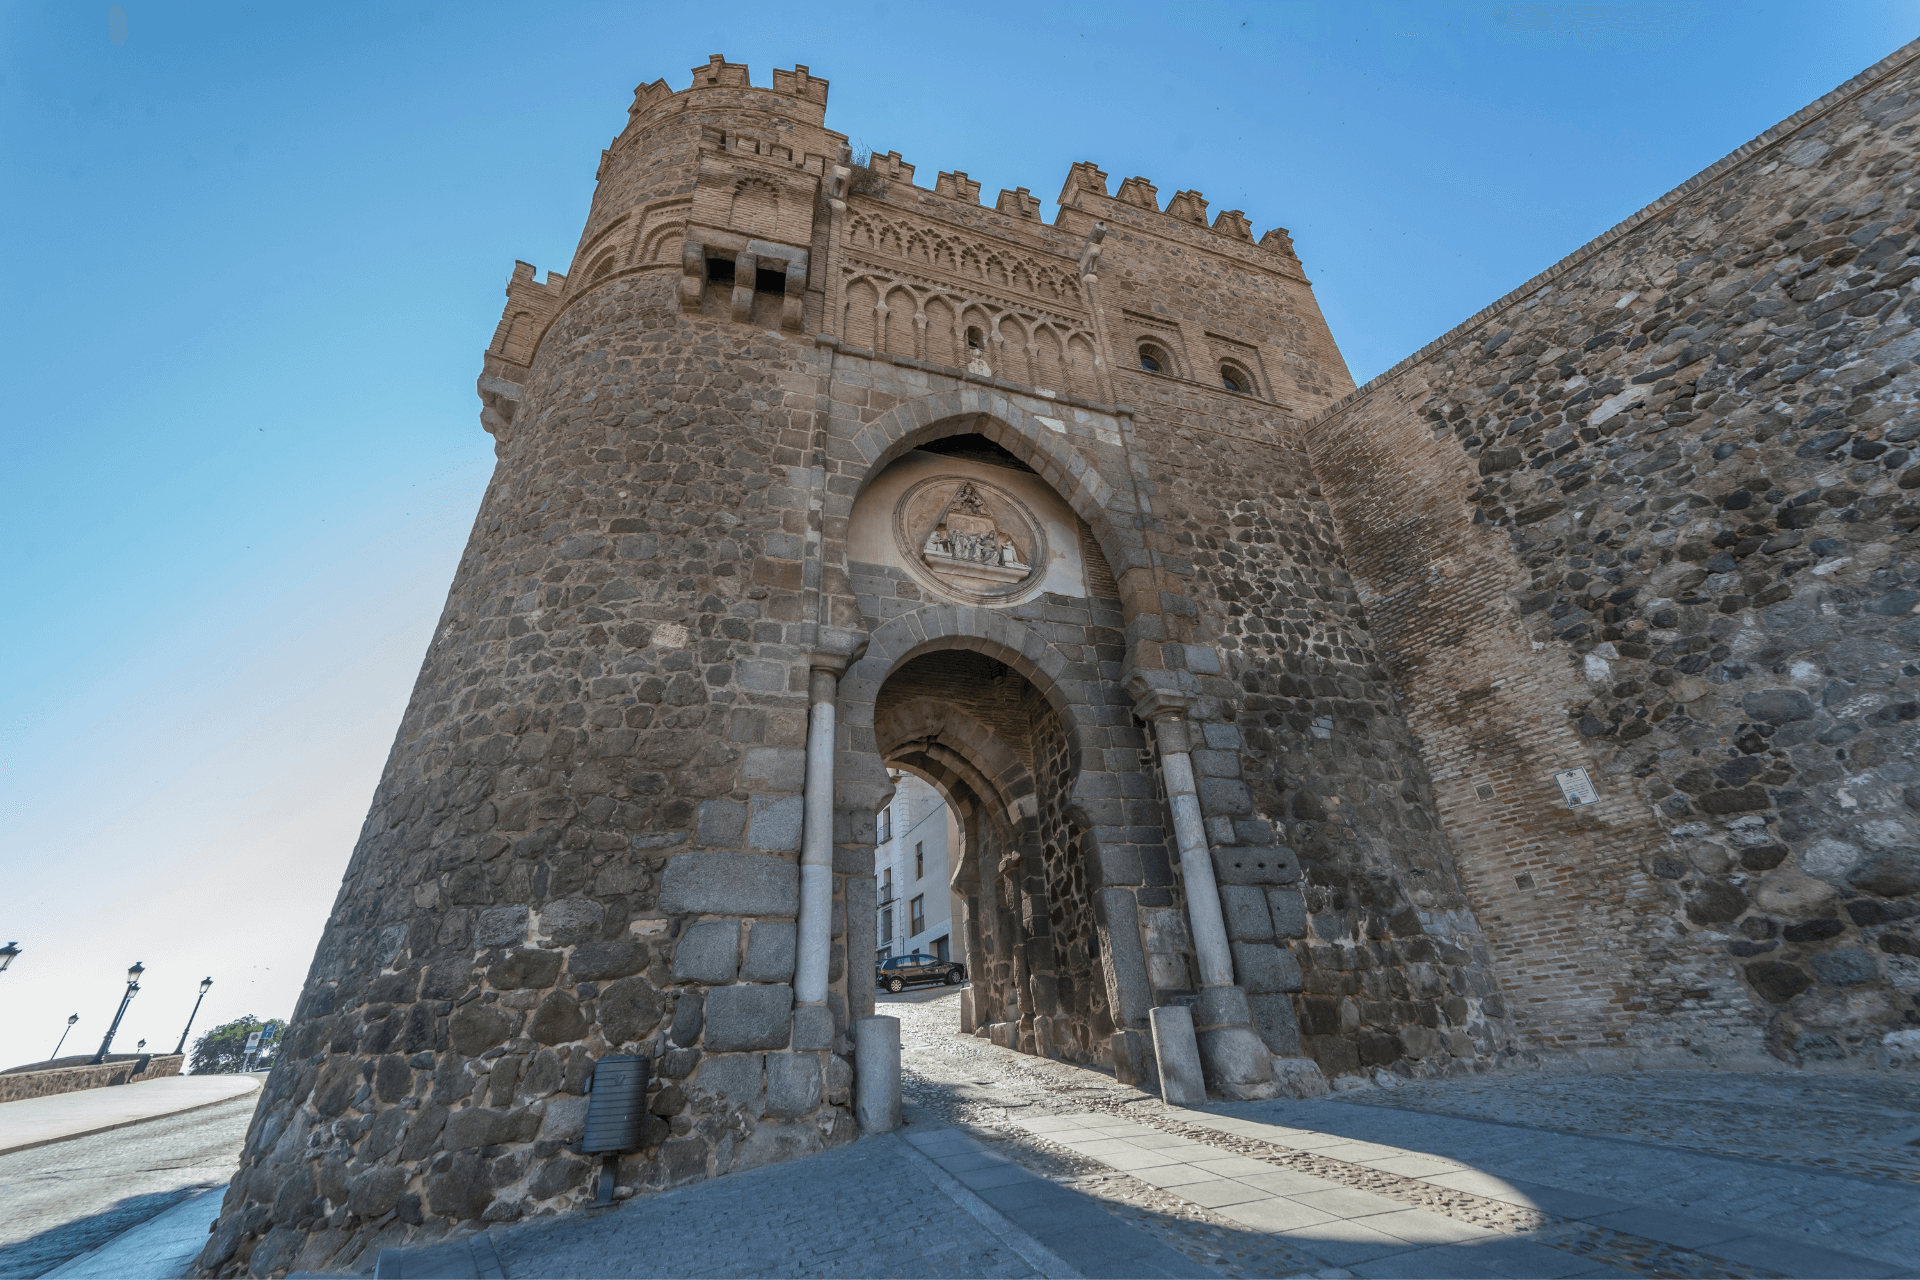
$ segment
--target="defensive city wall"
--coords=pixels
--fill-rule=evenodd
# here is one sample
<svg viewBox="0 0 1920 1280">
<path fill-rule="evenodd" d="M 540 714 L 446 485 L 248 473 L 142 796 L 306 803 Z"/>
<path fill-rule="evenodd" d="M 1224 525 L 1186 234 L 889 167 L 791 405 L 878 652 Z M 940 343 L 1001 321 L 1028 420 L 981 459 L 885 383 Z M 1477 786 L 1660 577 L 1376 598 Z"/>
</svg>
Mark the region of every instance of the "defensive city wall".
<svg viewBox="0 0 1920 1280">
<path fill-rule="evenodd" d="M 903 770 L 941 789 L 963 828 L 953 873 L 972 982 L 959 1001 L 963 1031 L 1154 1086 L 1153 1009 L 1186 1008 L 1211 1092 L 1240 1099 L 1537 1062 L 1879 1065 L 1916 1014 L 1915 524 L 1907 413 L 1914 377 L 1911 51 L 1903 51 L 1357 392 L 1286 232 L 1077 163 L 1047 224 L 1026 188 L 984 202 L 965 172 L 923 183 L 898 152 L 855 159 L 824 121 L 829 85 L 801 66 L 761 86 L 717 56 L 681 91 L 644 85 L 611 147 L 568 274 L 516 265 L 478 386 L 499 461 L 201 1270 L 218 1275 L 364 1266 L 377 1248 L 577 1206 L 591 1195 L 581 1136 L 592 1064 L 607 1054 L 644 1054 L 654 1073 L 642 1146 L 618 1162 L 620 1195 L 673 1186 L 852 1140 L 853 1022 L 874 1009 L 874 818 Z"/>
<path fill-rule="evenodd" d="M 1916 48 L 1909 46 L 1734 153 L 1320 415 L 1305 433 L 1371 623 L 1432 776 L 1438 807 L 1522 1042 L 1625 1063 L 1877 1063 L 1890 1033 L 1919 1040 L 1920 792 L 1920 652 L 1920 469 L 1914 463 L 1920 367 Z M 1571 811 L 1559 800 L 1553 774 L 1586 766 L 1599 801 Z"/>
</svg>

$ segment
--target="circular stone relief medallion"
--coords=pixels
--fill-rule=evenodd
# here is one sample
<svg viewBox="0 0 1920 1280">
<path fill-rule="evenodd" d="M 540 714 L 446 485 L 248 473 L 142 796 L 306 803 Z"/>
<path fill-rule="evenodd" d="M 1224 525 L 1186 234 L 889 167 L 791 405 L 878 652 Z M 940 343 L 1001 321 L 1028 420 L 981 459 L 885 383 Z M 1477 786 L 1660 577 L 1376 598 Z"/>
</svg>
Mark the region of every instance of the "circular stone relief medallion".
<svg viewBox="0 0 1920 1280">
<path fill-rule="evenodd" d="M 1043 525 L 1017 497 L 995 485 L 972 477 L 948 475 L 920 481 L 903 494 L 895 510 L 894 530 L 898 548 L 918 580 L 948 598 L 974 604 L 1009 603 L 1037 585 L 1048 561 Z"/>
</svg>

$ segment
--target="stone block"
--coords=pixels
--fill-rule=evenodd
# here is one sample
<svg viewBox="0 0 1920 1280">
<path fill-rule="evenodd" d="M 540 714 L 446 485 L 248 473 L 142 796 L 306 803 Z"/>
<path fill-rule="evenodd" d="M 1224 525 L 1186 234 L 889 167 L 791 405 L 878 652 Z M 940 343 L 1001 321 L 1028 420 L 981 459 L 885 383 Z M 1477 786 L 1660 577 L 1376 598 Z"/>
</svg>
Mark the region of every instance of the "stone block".
<svg viewBox="0 0 1920 1280">
<path fill-rule="evenodd" d="M 711 985 L 724 985 L 734 981 L 738 970 L 741 923 L 736 920 L 701 921 L 686 928 L 674 954 L 671 974 L 677 982 L 695 982 Z"/>
<path fill-rule="evenodd" d="M 697 843 L 709 846 L 732 847 L 739 845 L 746 818 L 746 806 L 731 800 L 717 799 L 702 802 L 698 810 L 695 837 Z"/>
<path fill-rule="evenodd" d="M 510 906 L 493 908 L 480 913 L 473 939 L 475 946 L 481 948 L 518 946 L 526 941 L 530 912 L 527 905 L 518 904 Z"/>
<path fill-rule="evenodd" d="M 1248 996 L 1248 1004 L 1254 1029 L 1273 1054 L 1284 1057 L 1296 1056 L 1303 1052 L 1295 1010 L 1287 994 L 1272 993 Z"/>
<path fill-rule="evenodd" d="M 1330 1091 L 1328 1083 L 1320 1067 L 1313 1059 L 1299 1056 L 1277 1056 L 1272 1060 L 1273 1080 L 1282 1095 L 1302 1100 L 1327 1096 Z"/>
<path fill-rule="evenodd" d="M 1219 846 L 1211 850 L 1217 885 L 1289 885 L 1297 882 L 1300 876 L 1299 864 L 1291 850 L 1282 846 Z"/>
<path fill-rule="evenodd" d="M 458 1008 L 449 1020 L 448 1030 L 451 1045 L 462 1054 L 474 1056 L 501 1043 L 512 1031 L 516 1018 L 511 1011 L 474 1001 Z"/>
<path fill-rule="evenodd" d="M 1202 777 L 1196 779 L 1196 787 L 1203 812 L 1208 816 L 1233 816 L 1250 814 L 1253 810 L 1251 793 L 1244 783 L 1232 778 Z"/>
<path fill-rule="evenodd" d="M 1196 999 L 1192 1012 L 1194 1026 L 1202 1028 L 1223 1025 L 1248 1025 L 1251 1016 L 1246 993 L 1240 985 L 1222 986 L 1203 988 Z"/>
<path fill-rule="evenodd" d="M 1228 936 L 1235 941 L 1257 942 L 1270 941 L 1274 936 L 1274 928 L 1266 894 L 1257 886 L 1230 885 L 1220 887 L 1219 894 Z"/>
<path fill-rule="evenodd" d="M 1296 991 L 1301 989 L 1302 977 L 1298 962 L 1290 950 L 1269 944 L 1234 942 L 1232 947 L 1236 980 L 1248 993 L 1259 994 Z"/>
<path fill-rule="evenodd" d="M 787 984 L 771 985 L 738 985 L 715 988 L 708 992 L 705 1008 L 706 1027 L 704 1045 L 710 1053 L 782 1049 L 788 1046 L 791 1034 L 792 990 Z"/>
<path fill-rule="evenodd" d="M 501 960 L 488 967 L 487 974 L 488 984 L 498 990 L 541 989 L 552 986 L 557 979 L 563 958 L 559 952 L 534 949 L 521 949 L 510 952 Z"/>
<path fill-rule="evenodd" d="M 596 1015 L 602 1034 L 611 1044 L 618 1045 L 638 1040 L 650 1034 L 658 1024 L 665 1007 L 664 997 L 644 976 L 636 975 L 613 982 L 603 988 L 595 1001 Z"/>
<path fill-rule="evenodd" d="M 804 788 L 806 757 L 804 747 L 751 747 L 744 752 L 742 764 L 742 783 L 749 791 L 780 792 L 798 795 Z"/>
<path fill-rule="evenodd" d="M 782 797 L 756 795 L 751 798 L 751 818 L 748 830 L 747 845 L 750 849 L 780 852 L 797 852 L 801 849 L 804 808 L 804 799 L 798 796 Z"/>
<path fill-rule="evenodd" d="M 751 927 L 744 961 L 739 974 L 741 981 L 755 983 L 789 982 L 794 976 L 796 948 L 796 923 L 787 921 L 757 921 Z"/>
<path fill-rule="evenodd" d="M 577 980 L 599 981 L 631 975 L 644 968 L 648 959 L 648 949 L 646 945 L 630 938 L 608 942 L 584 943 L 574 948 L 566 962 L 568 972 Z"/>
<path fill-rule="evenodd" d="M 814 1154 L 824 1149 L 827 1140 L 816 1124 L 763 1122 L 757 1125 L 740 1148 L 731 1166 L 732 1171 L 738 1172 Z"/>
<path fill-rule="evenodd" d="M 808 1115 L 820 1105 L 823 1093 L 822 1068 L 820 1058 L 815 1053 L 778 1053 L 768 1055 L 766 1060 L 767 1076 L 766 1114 L 790 1118 Z"/>
<path fill-rule="evenodd" d="M 1295 889 L 1267 888 L 1266 894 L 1275 937 L 1281 939 L 1302 938 L 1306 936 L 1306 913 L 1303 893 Z"/>
<path fill-rule="evenodd" d="M 765 1055 L 758 1053 L 707 1054 L 685 1087 L 697 1111 L 712 1111 L 735 1107 L 750 1107 L 760 1098 L 763 1086 Z"/>
<path fill-rule="evenodd" d="M 556 942 L 567 944 L 587 941 L 598 933 L 603 919 L 604 910 L 601 904 L 590 899 L 574 897 L 562 899 L 548 904 L 540 909 L 538 917 L 538 929 L 542 935 Z"/>
<path fill-rule="evenodd" d="M 1229 1100 L 1256 1100 L 1274 1097 L 1279 1091 L 1272 1078 L 1272 1055 L 1250 1027 L 1223 1025 L 1197 1031 L 1196 1037 L 1209 1091 Z"/>
<path fill-rule="evenodd" d="M 566 1142 L 578 1140 L 583 1134 L 589 1098 L 557 1097 L 546 1100 L 541 1115 L 538 1136 L 539 1140 Z"/>
<path fill-rule="evenodd" d="M 760 692 L 785 692 L 788 686 L 788 665 L 780 662 L 755 659 L 741 659 L 736 666 L 736 682 L 740 688 Z"/>
<path fill-rule="evenodd" d="M 798 1006 L 793 1012 L 792 1047 L 795 1052 L 814 1052 L 832 1048 L 836 1027 L 836 1022 L 832 1009 L 825 1005 Z"/>
<path fill-rule="evenodd" d="M 738 916 L 796 916 L 798 912 L 798 866 L 794 863 L 765 855 L 716 852 L 691 852 L 673 856 L 663 874 L 659 905 L 661 911 L 671 914 L 728 914 Z"/>
</svg>

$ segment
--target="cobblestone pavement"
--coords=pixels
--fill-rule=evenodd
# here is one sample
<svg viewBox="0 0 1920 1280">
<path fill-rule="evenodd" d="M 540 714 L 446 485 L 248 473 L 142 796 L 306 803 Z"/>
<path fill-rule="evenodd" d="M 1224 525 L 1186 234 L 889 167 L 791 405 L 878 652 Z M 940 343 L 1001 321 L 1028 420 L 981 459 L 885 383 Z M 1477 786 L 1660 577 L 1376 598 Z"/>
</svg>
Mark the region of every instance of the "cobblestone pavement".
<svg viewBox="0 0 1920 1280">
<path fill-rule="evenodd" d="M 1920 1183 L 1920 1079 L 1878 1074 L 1872 1076 L 1772 1075 L 1702 1073 L 1513 1075 L 1460 1081 L 1418 1082 L 1342 1095 L 1340 1101 L 1609 1137 Z"/>
<path fill-rule="evenodd" d="M 827 1153 L 627 1202 L 622 1206 L 493 1233 L 499 1259 L 508 1276 L 627 1277 L 843 1276 L 1026 1277 L 1038 1272 L 937 1187 L 897 1139 L 868 1139 Z"/>
<path fill-rule="evenodd" d="M 232 1100 L 121 1129 L 0 1155 L 0 1277 L 34 1278 L 167 1210 L 192 1192 L 224 1186 L 232 1176 L 258 1095 L 250 1093 Z"/>
</svg>

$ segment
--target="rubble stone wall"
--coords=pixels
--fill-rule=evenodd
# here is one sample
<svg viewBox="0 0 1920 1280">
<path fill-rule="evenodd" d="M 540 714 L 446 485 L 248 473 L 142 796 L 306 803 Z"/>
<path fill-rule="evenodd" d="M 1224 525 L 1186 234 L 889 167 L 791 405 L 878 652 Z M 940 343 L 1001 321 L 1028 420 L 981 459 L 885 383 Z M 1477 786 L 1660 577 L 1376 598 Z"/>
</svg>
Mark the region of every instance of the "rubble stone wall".
<svg viewBox="0 0 1920 1280">
<path fill-rule="evenodd" d="M 1920 549 L 1914 438 L 1920 431 L 1920 241 L 1916 241 L 1920 80 L 1910 47 L 1777 127 L 1354 394 L 1313 423 L 1306 439 L 1360 594 L 1430 770 L 1440 812 L 1519 1032 L 1532 1050 L 1577 1052 L 1596 1062 L 1732 1060 L 1875 1063 L 1885 1036 L 1919 1021 L 1920 739 Z M 1553 775 L 1586 768 L 1598 802 L 1570 810 Z"/>
</svg>

